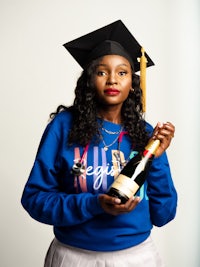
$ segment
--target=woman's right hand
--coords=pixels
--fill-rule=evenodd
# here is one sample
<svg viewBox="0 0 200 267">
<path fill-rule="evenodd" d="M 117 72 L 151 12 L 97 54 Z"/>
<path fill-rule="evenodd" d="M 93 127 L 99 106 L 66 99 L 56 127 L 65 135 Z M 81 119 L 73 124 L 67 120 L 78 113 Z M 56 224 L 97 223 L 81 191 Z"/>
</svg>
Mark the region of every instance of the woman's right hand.
<svg viewBox="0 0 200 267">
<path fill-rule="evenodd" d="M 139 203 L 140 202 L 140 198 L 136 196 L 137 197 L 130 198 L 125 204 L 121 204 L 121 200 L 119 198 L 108 196 L 110 195 L 105 194 L 101 194 L 100 196 L 99 194 L 99 201 L 101 206 L 104 210 L 107 213 L 115 216 L 118 215 L 128 213 L 134 209 Z"/>
</svg>

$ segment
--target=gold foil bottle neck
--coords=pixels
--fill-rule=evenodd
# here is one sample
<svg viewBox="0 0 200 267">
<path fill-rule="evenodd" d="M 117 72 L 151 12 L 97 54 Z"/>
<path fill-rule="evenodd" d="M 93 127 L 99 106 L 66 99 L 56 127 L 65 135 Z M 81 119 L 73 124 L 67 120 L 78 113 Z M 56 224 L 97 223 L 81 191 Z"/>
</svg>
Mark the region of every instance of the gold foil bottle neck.
<svg viewBox="0 0 200 267">
<path fill-rule="evenodd" d="M 157 140 L 151 140 L 147 145 L 145 148 L 147 150 L 152 154 L 155 154 L 157 149 L 158 148 L 160 144 L 160 140 L 156 139 Z"/>
</svg>

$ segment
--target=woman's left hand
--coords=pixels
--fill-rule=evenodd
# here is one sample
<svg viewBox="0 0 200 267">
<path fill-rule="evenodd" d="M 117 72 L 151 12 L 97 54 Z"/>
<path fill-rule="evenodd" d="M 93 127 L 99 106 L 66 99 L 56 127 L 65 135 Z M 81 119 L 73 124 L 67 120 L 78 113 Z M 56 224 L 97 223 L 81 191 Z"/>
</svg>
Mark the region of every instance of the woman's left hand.
<svg viewBox="0 0 200 267">
<path fill-rule="evenodd" d="M 160 141 L 160 145 L 156 152 L 155 156 L 157 157 L 161 155 L 169 146 L 173 137 L 174 137 L 175 130 L 175 126 L 171 123 L 169 122 L 165 122 L 167 123 L 157 123 L 156 127 L 155 127 L 153 135 L 153 139 L 159 139 Z"/>
</svg>

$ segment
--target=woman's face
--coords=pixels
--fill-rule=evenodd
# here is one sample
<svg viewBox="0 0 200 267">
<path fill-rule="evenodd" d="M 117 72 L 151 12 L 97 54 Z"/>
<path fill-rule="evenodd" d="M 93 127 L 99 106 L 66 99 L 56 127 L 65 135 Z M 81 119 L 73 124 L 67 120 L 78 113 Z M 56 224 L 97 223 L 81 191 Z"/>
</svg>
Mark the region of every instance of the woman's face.
<svg viewBox="0 0 200 267">
<path fill-rule="evenodd" d="M 106 55 L 100 60 L 96 68 L 94 76 L 94 84 L 99 102 L 105 106 L 113 105 L 117 105 L 122 106 L 123 103 L 127 98 L 132 87 L 132 70 L 129 61 L 125 58 L 121 56 L 117 55 Z"/>
</svg>

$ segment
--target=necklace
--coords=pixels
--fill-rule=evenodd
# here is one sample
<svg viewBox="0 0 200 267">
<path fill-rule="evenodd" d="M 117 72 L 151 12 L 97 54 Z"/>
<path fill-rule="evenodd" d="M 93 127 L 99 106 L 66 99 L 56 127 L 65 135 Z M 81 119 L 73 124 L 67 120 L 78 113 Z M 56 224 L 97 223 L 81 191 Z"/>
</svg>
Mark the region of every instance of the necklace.
<svg viewBox="0 0 200 267">
<path fill-rule="evenodd" d="M 104 147 L 103 149 L 106 151 L 107 151 L 109 147 L 113 145 L 118 139 L 118 135 L 116 139 L 115 137 L 115 139 L 111 144 L 107 145 L 106 144 L 103 138 L 102 136 L 102 140 Z"/>
<path fill-rule="evenodd" d="M 112 134 L 116 133 L 115 134 L 117 133 L 118 134 L 116 138 L 115 138 L 111 144 L 106 144 L 104 140 L 102 134 L 101 137 L 104 147 L 104 149 L 103 147 L 104 151 L 107 151 L 109 147 L 110 147 L 118 141 L 116 140 L 118 140 L 123 128 L 122 126 L 121 129 L 117 132 L 113 132 L 107 130 L 108 132 L 112 132 L 111 133 Z M 102 129 L 104 129 L 103 127 Z"/>
<path fill-rule="evenodd" d="M 122 130 L 121 128 L 120 130 L 115 132 L 108 130 L 107 129 L 102 127 L 102 130 L 109 134 L 113 135 L 116 134 L 120 134 Z"/>
</svg>

